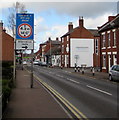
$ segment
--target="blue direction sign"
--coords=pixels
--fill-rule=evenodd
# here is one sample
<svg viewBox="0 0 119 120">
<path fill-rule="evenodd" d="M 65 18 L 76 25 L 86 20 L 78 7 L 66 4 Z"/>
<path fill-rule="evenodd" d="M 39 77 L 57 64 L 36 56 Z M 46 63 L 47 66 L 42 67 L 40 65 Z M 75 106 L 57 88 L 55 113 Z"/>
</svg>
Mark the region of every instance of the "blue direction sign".
<svg viewBox="0 0 119 120">
<path fill-rule="evenodd" d="M 33 40 L 34 38 L 34 14 L 24 13 L 17 13 L 16 16 L 16 39 L 25 40 L 30 40 L 28 39 Z"/>
</svg>

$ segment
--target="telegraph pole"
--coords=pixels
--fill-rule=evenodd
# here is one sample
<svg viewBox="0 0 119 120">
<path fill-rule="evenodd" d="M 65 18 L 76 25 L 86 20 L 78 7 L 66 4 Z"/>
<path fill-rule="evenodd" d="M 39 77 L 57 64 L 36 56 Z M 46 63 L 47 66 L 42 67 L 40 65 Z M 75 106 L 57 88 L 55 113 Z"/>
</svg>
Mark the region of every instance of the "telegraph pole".
<svg viewBox="0 0 119 120">
<path fill-rule="evenodd" d="M 30 87 L 33 88 L 33 51 L 35 50 L 31 50 L 32 59 L 31 64 L 31 83 Z"/>
<path fill-rule="evenodd" d="M 16 37 L 15 31 L 15 27 L 17 26 L 14 25 L 13 33 L 14 41 L 14 60 L 13 67 L 14 65 L 13 70 L 13 82 L 15 87 L 16 85 L 15 86 L 16 82 L 15 84 L 16 78 L 16 39 L 15 35 Z"/>
</svg>

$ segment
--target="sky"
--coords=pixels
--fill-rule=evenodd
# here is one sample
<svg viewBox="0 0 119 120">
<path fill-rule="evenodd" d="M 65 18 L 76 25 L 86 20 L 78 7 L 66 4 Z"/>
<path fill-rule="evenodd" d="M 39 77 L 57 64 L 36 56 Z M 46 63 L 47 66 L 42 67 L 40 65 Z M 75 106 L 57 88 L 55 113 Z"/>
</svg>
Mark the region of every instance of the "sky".
<svg viewBox="0 0 119 120">
<path fill-rule="evenodd" d="M 48 40 L 49 37 L 54 40 L 57 38 L 55 37 L 59 37 L 59 38 L 67 32 L 68 32 L 68 23 L 71 22 L 73 23 L 74 28 L 78 26 L 78 24 L 79 16 L 83 16 L 84 20 L 84 24 L 85 28 L 92 29 L 97 29 L 97 27 L 102 25 L 106 22 L 108 21 L 108 16 L 117 15 L 117 4 L 118 0 L 93 0 L 74 0 L 72 1 L 66 0 L 23 0 L 1 0 L 0 3 L 0 20 L 2 20 L 7 31 L 7 33 L 11 34 L 7 26 L 8 24 L 8 15 L 10 14 L 9 9 L 13 4 L 14 3 L 18 1 L 25 5 L 26 9 L 28 13 L 34 13 L 35 34 L 34 36 L 35 46 L 35 53 L 39 48 L 39 44 L 44 42 Z"/>
</svg>

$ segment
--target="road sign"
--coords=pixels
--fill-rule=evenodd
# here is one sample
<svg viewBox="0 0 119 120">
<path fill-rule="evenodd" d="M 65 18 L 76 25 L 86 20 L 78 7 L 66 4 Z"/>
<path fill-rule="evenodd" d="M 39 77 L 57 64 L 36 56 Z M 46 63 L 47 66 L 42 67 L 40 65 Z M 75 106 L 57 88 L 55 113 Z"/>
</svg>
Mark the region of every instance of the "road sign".
<svg viewBox="0 0 119 120">
<path fill-rule="evenodd" d="M 16 16 L 16 41 L 17 39 L 28 40 L 33 40 L 34 38 L 34 14 L 24 13 L 17 13 Z"/>
<path fill-rule="evenodd" d="M 33 44 L 34 46 L 33 41 L 34 40 L 16 40 L 16 50 L 25 50 L 25 49 L 29 50 L 33 50 Z"/>
</svg>

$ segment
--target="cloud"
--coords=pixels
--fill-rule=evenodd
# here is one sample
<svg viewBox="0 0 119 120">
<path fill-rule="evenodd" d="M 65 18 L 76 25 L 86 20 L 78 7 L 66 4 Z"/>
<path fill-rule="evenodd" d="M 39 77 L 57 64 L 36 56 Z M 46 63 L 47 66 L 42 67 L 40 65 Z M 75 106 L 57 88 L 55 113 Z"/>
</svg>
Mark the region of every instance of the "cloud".
<svg viewBox="0 0 119 120">
<path fill-rule="evenodd" d="M 117 10 L 117 3 L 115 2 L 34 2 L 33 1 L 32 6 L 33 11 L 41 12 L 45 10 L 46 11 L 51 10 L 51 9 L 56 11 L 58 13 L 56 14 L 62 15 L 66 15 L 64 14 L 69 15 L 75 17 L 81 16 L 90 17 L 94 17 L 99 16 L 106 13 L 107 12 L 111 12 L 115 13 Z M 31 3 L 27 3 L 27 5 L 26 5 L 29 10 Z"/>
</svg>

